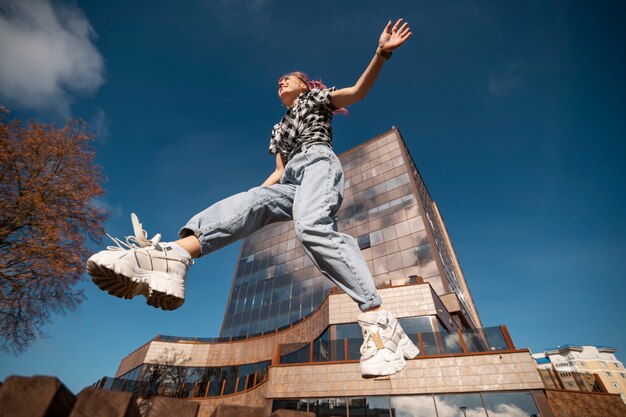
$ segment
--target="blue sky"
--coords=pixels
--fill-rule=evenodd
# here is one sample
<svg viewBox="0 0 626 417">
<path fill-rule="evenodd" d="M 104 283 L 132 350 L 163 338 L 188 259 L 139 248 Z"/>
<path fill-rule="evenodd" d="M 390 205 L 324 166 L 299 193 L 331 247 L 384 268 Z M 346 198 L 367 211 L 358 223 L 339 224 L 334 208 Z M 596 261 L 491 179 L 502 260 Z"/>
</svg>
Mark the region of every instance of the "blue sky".
<svg viewBox="0 0 626 417">
<path fill-rule="evenodd" d="M 527 1 L 398 1 L 384 6 L 378 1 L 296 3 L 267 0 L 238 1 L 93 1 L 7 0 L 0 10 L 0 100 L 16 117 L 61 122 L 69 115 L 85 119 L 98 134 L 97 158 L 108 180 L 101 204 L 113 213 L 105 229 L 118 238 L 132 233 L 129 215 L 135 211 L 149 233 L 171 239 L 190 216 L 218 199 L 261 183 L 273 169 L 273 158 L 267 154 L 269 133 L 284 111 L 276 96 L 276 79 L 285 72 L 301 69 L 331 85 L 345 87 L 356 81 L 375 51 L 377 39 L 387 20 L 403 17 L 411 24 L 413 36 L 386 64 L 381 77 L 365 101 L 352 106 L 350 116 L 334 118 L 334 148 L 339 153 L 393 127 L 398 126 L 445 220 L 484 326 L 507 325 L 516 345 L 538 351 L 561 344 L 610 345 L 620 350 L 617 357 L 626 360 L 625 291 L 626 213 L 626 64 L 626 7 L 623 2 Z M 75 391 L 114 372 L 123 357 L 157 335 L 218 336 L 239 249 L 238 243 L 200 259 L 189 273 L 187 303 L 177 311 L 165 312 L 148 307 L 143 300 L 123 301 L 100 291 L 87 279 L 81 285 L 89 298 L 73 312 L 55 318 L 46 338 L 35 342 L 29 351 L 17 357 L 0 354 L 0 380 L 11 374 L 53 374 Z"/>
</svg>

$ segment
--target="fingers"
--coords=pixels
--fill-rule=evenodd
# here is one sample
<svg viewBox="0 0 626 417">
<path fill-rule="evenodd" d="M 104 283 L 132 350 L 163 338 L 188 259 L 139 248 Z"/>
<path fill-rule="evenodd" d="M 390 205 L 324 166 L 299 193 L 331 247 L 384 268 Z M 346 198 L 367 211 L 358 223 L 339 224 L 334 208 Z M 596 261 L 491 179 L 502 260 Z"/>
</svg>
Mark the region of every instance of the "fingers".
<svg viewBox="0 0 626 417">
<path fill-rule="evenodd" d="M 411 32 L 407 32 L 406 34 L 402 35 L 401 40 L 402 43 L 408 39 L 412 34 Z"/>
<path fill-rule="evenodd" d="M 385 28 L 381 37 L 381 42 L 384 42 L 387 50 L 393 49 L 404 43 L 412 34 L 410 31 L 410 28 L 407 22 L 400 18 L 392 25 L 391 19 L 387 24 Z"/>
<path fill-rule="evenodd" d="M 390 19 L 389 21 L 385 27 L 383 31 L 381 36 L 386 34 L 391 35 L 392 33 L 392 28 L 391 30 L 392 25 L 392 21 Z"/>
<path fill-rule="evenodd" d="M 400 20 L 399 18 L 393 27 L 393 31 L 392 29 L 393 32 L 397 32 L 399 27 L 403 20 L 401 17 Z"/>
<path fill-rule="evenodd" d="M 401 36 L 399 37 L 401 38 L 409 37 L 410 29 L 407 22 L 404 22 L 402 18 L 401 18 L 396 21 L 396 22 L 391 30 L 389 30 L 389 29 L 391 25 L 391 20 L 387 25 L 386 30 L 389 34 Z"/>
<path fill-rule="evenodd" d="M 407 23 L 405 23 L 397 32 L 401 38 L 403 38 L 409 35 L 410 35 L 410 28 L 409 28 Z"/>
</svg>

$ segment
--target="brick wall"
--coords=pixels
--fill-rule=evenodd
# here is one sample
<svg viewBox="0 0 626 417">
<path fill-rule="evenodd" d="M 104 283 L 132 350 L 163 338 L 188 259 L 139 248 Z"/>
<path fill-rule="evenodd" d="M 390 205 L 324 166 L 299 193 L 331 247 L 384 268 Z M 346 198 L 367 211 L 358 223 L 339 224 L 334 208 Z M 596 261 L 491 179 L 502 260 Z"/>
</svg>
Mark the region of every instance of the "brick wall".
<svg viewBox="0 0 626 417">
<path fill-rule="evenodd" d="M 119 376 L 131 370 L 142 363 L 163 363 L 164 359 L 175 358 L 183 361 L 176 365 L 191 366 L 221 366 L 247 364 L 273 359 L 278 344 L 305 342 L 312 340 L 319 336 L 328 325 L 328 299 L 320 307 L 314 314 L 291 328 L 275 334 L 251 339 L 224 343 L 193 343 L 181 342 L 175 343 L 169 342 L 153 341 L 147 344 L 146 350 L 141 349 L 131 354 L 122 361 L 115 376 Z M 142 361 L 136 359 L 141 357 Z"/>
<path fill-rule="evenodd" d="M 221 366 L 247 364 L 273 359 L 278 344 L 308 342 L 316 338 L 331 324 L 355 322 L 361 312 L 355 302 L 343 293 L 330 296 L 317 311 L 300 323 L 276 334 L 228 343 L 206 343 L 151 341 L 123 359 L 115 376 L 119 376 L 144 363 L 165 363 L 186 366 Z M 428 284 L 381 289 L 380 292 L 384 306 L 399 318 L 423 315 L 437 315 L 437 310 L 433 294 Z"/>
<path fill-rule="evenodd" d="M 268 398 L 294 398 L 374 395 L 394 395 L 448 392 L 543 389 L 544 387 L 533 360 L 528 352 L 497 354 L 490 353 L 466 356 L 409 360 L 405 371 L 385 379 L 363 379 L 360 375 L 358 363 L 280 366 L 271 367 L 267 393 Z"/>
<path fill-rule="evenodd" d="M 555 417 L 622 417 L 626 416 L 626 406 L 618 394 L 598 393 L 546 389 L 546 394 L 548 402 L 553 412 Z"/>
<path fill-rule="evenodd" d="M 399 318 L 426 315 L 436 315 L 437 312 L 433 295 L 429 284 L 422 284 L 391 288 L 379 289 L 379 292 L 383 301 L 383 306 Z M 344 294 L 337 294 L 330 297 L 329 313 L 330 313 L 329 324 L 335 324 L 356 322 L 356 319 L 361 312 L 355 302 L 348 296 Z"/>
</svg>

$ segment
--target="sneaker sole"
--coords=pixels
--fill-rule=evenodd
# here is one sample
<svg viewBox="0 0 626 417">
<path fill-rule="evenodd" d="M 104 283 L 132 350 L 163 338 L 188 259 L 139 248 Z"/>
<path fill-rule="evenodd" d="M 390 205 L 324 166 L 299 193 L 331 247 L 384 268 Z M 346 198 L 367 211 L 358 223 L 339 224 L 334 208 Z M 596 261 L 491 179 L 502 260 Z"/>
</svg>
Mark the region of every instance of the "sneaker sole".
<svg viewBox="0 0 626 417">
<path fill-rule="evenodd" d="M 413 359 L 418 356 L 420 351 L 407 335 L 404 335 L 398 345 L 398 350 L 402 355 L 397 357 L 386 366 L 379 369 L 375 367 L 369 367 L 366 365 L 361 364 L 361 373 L 364 378 L 373 378 L 383 376 L 388 376 L 402 371 L 406 366 L 406 361 L 402 358 Z"/>
<path fill-rule="evenodd" d="M 404 370 L 407 364 L 401 356 L 381 367 L 371 367 L 361 362 L 360 367 L 362 377 L 367 378 L 373 378 L 383 376 L 387 376 L 395 374 Z"/>
<path fill-rule="evenodd" d="M 138 282 L 133 278 L 116 271 L 106 266 L 100 265 L 93 261 L 88 261 L 87 266 L 88 273 L 92 276 L 92 280 L 101 290 L 105 291 L 114 296 L 126 299 L 131 299 L 138 295 L 142 295 L 147 299 L 147 304 L 153 307 L 168 311 L 177 309 L 184 303 L 184 299 L 160 290 L 161 288 L 157 289 L 145 282 Z M 150 276 L 145 276 L 146 280 L 150 282 Z"/>
<path fill-rule="evenodd" d="M 146 298 L 149 305 L 153 307 L 168 311 L 174 310 L 180 307 L 184 303 L 184 299 L 179 298 L 169 294 L 158 291 L 152 290 Z"/>
<path fill-rule="evenodd" d="M 92 261 L 88 261 L 87 266 L 88 273 L 92 276 L 92 281 L 102 290 L 107 292 L 111 295 L 121 298 L 127 299 L 131 299 L 140 294 L 144 293 L 147 290 L 143 288 L 138 288 L 141 286 L 145 287 L 145 284 L 141 284 L 136 282 L 130 277 L 124 275 L 104 266 Z"/>
</svg>

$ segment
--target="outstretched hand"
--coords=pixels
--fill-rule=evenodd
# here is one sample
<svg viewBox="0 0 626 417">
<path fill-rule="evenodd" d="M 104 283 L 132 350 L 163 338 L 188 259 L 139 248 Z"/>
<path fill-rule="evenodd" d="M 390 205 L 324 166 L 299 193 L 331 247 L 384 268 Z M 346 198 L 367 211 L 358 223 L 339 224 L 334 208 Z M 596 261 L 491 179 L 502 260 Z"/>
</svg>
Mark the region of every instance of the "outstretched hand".
<svg viewBox="0 0 626 417">
<path fill-rule="evenodd" d="M 385 51 L 391 51 L 397 48 L 405 42 L 411 35 L 410 29 L 405 21 L 403 25 L 403 19 L 398 19 L 393 28 L 391 21 L 387 24 L 380 37 L 379 42 L 379 46 Z"/>
</svg>

